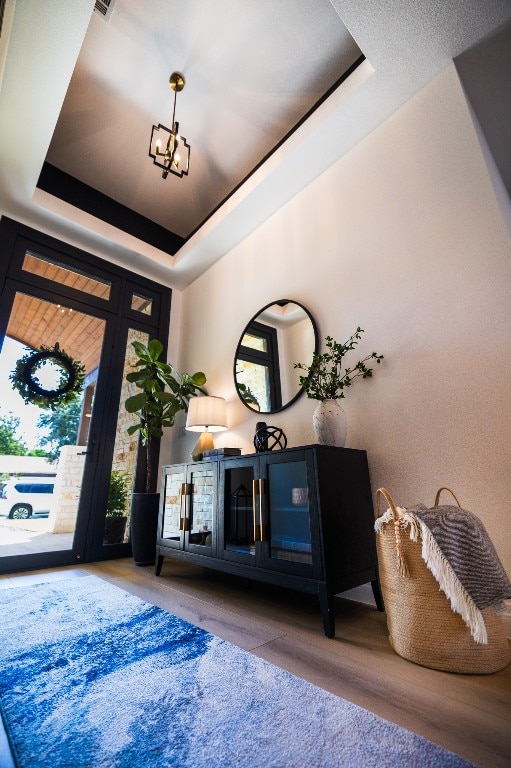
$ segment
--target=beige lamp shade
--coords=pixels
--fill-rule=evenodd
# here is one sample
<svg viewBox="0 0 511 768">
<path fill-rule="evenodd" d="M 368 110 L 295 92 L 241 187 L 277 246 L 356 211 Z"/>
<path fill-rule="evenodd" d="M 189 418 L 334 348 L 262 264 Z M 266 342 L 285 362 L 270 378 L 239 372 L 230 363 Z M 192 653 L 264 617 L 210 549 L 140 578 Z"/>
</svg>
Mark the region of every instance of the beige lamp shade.
<svg viewBox="0 0 511 768">
<path fill-rule="evenodd" d="M 226 404 L 224 398 L 212 396 L 199 396 L 190 399 L 188 407 L 186 426 L 187 430 L 199 432 L 206 431 L 212 432 L 219 431 L 227 430 L 226 415 Z"/>
<path fill-rule="evenodd" d="M 205 451 L 214 449 L 214 444 L 211 432 L 227 430 L 226 417 L 226 406 L 225 399 L 213 396 L 200 396 L 190 399 L 188 406 L 186 429 L 190 431 L 202 432 L 191 453 L 193 461 L 198 461 L 202 459 Z"/>
</svg>

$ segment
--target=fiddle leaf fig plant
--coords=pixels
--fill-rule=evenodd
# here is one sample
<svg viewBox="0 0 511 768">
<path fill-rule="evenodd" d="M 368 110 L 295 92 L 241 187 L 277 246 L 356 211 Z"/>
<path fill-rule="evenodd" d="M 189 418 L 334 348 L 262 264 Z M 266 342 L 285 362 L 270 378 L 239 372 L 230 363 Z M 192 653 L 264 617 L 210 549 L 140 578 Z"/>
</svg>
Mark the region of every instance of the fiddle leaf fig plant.
<svg viewBox="0 0 511 768">
<path fill-rule="evenodd" d="M 335 341 L 330 335 L 325 338 L 327 352 L 314 354 L 310 365 L 295 363 L 293 368 L 307 371 L 306 375 L 299 377 L 299 383 L 309 398 L 321 401 L 345 398 L 344 389 L 352 385 L 353 381 L 358 377 L 371 378 L 374 370 L 366 365 L 367 361 L 374 360 L 378 365 L 385 357 L 374 352 L 359 361 L 352 367 L 343 367 L 343 359 L 347 353 L 355 349 L 364 331 L 358 326 L 355 332 L 344 344 Z"/>
<path fill-rule="evenodd" d="M 127 374 L 127 381 L 134 383 L 141 391 L 125 400 L 125 407 L 128 413 L 137 414 L 139 418 L 138 422 L 126 429 L 131 436 L 138 431 L 146 451 L 147 464 L 146 477 L 146 492 L 150 492 L 152 481 L 151 452 L 153 441 L 162 438 L 164 427 L 173 427 L 178 412 L 188 410 L 189 399 L 199 393 L 208 394 L 204 388 L 206 377 L 202 371 L 191 374 L 177 372 L 172 364 L 160 360 L 164 345 L 157 339 L 151 339 L 147 346 L 138 341 L 131 342 L 137 356 L 136 370 Z"/>
</svg>

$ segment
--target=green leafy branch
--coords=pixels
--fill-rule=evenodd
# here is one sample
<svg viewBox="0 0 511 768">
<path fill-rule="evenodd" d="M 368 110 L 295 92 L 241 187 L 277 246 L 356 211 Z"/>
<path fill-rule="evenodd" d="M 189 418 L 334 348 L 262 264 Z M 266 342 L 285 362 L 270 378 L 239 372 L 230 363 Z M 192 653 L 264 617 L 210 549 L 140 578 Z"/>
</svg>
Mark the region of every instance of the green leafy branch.
<svg viewBox="0 0 511 768">
<path fill-rule="evenodd" d="M 353 335 L 343 344 L 336 341 L 330 335 L 325 338 L 327 352 L 314 354 L 310 366 L 299 363 L 294 364 L 294 368 L 306 371 L 306 375 L 299 377 L 299 383 L 309 398 L 321 401 L 344 398 L 344 389 L 350 386 L 356 378 L 371 378 L 374 370 L 366 365 L 367 361 L 374 360 L 378 365 L 385 357 L 374 352 L 359 361 L 352 367 L 343 367 L 343 359 L 347 353 L 355 349 L 364 331 L 359 326 Z"/>
</svg>

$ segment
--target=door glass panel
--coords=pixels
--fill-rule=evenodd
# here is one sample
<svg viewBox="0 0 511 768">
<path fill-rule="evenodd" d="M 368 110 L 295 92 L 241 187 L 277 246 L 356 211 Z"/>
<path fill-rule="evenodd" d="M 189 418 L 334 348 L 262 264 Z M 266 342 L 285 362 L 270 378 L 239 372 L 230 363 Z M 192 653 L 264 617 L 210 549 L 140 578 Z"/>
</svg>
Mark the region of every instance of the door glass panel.
<svg viewBox="0 0 511 768">
<path fill-rule="evenodd" d="M 131 497 L 134 485 L 139 437 L 137 433 L 129 436 L 127 429 L 138 422 L 138 415 L 127 412 L 124 406 L 126 399 L 140 391 L 134 383 L 126 381 L 126 374 L 133 371 L 137 359 L 132 345 L 132 341 L 139 341 L 146 345 L 149 340 L 149 334 L 130 328 L 128 332 L 122 379 L 122 384 L 116 428 L 107 506 L 104 529 L 103 544 L 107 545 L 125 543 L 129 540 L 129 522 L 131 506 Z"/>
<path fill-rule="evenodd" d="M 228 551 L 255 555 L 254 523 L 253 486 L 254 471 L 252 467 L 234 467 L 225 470 L 224 523 L 224 548 Z"/>
<path fill-rule="evenodd" d="M 110 297 L 111 283 L 96 276 L 91 275 L 84 271 L 76 269 L 45 256 L 28 251 L 25 255 L 22 267 L 23 270 L 60 284 L 65 285 L 84 292 L 90 295 L 99 297 L 108 300 Z"/>
<path fill-rule="evenodd" d="M 214 473 L 213 468 L 191 470 L 191 508 L 189 516 L 189 543 L 192 544 L 207 547 L 212 547 L 212 532 L 214 508 L 214 496 L 215 490 Z"/>
<path fill-rule="evenodd" d="M 153 302 L 152 298 L 133 293 L 131 301 L 131 309 L 139 312 L 145 315 L 150 316 L 152 312 L 152 308 Z"/>
<path fill-rule="evenodd" d="M 238 385 L 242 385 L 248 389 L 255 400 L 257 404 L 257 410 L 264 412 L 271 412 L 270 372 L 268 366 L 237 358 L 236 363 L 236 380 Z"/>
<path fill-rule="evenodd" d="M 266 338 L 259 336 L 254 335 L 250 333 L 244 334 L 241 342 L 242 346 L 244 346 L 261 351 L 266 352 L 268 351 L 267 346 L 267 342 Z"/>
<path fill-rule="evenodd" d="M 169 470 L 165 477 L 165 482 L 163 491 L 164 495 L 163 521 L 161 534 L 162 538 L 179 542 L 181 537 L 182 519 L 184 516 L 184 507 L 185 501 L 184 492 L 184 488 L 186 477 L 186 467 L 177 468 Z"/>
<path fill-rule="evenodd" d="M 270 556 L 274 558 L 289 560 L 302 563 L 312 563 L 310 517 L 308 494 L 307 467 L 305 460 L 286 463 L 273 463 L 268 466 L 268 486 L 269 498 L 268 502 L 270 535 Z"/>
<path fill-rule="evenodd" d="M 4 485 L 0 493 L 0 556 L 10 556 L 72 549 L 86 458 L 92 458 L 93 440 L 89 440 L 91 416 L 104 336 L 105 321 L 63 305 L 50 302 L 19 292 L 15 296 L 0 356 L 1 397 L 0 406 L 0 433 L 8 440 L 0 440 L 0 476 Z M 53 348 L 55 343 L 86 370 L 83 389 L 74 401 L 52 408 L 41 408 L 22 398 L 9 379 L 9 374 L 15 370 L 17 361 L 42 345 Z"/>
</svg>

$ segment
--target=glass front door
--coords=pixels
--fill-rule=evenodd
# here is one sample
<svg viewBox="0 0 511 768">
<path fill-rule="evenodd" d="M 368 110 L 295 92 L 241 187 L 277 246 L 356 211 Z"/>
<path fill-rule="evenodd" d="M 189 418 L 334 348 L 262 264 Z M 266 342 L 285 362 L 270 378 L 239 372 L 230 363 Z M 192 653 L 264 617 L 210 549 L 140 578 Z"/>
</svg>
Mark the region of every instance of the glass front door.
<svg viewBox="0 0 511 768">
<path fill-rule="evenodd" d="M 129 436 L 127 430 L 136 416 L 127 413 L 123 403 L 132 392 L 125 376 L 135 363 L 132 342 L 167 338 L 171 290 L 4 217 L 0 221 L 0 466 L 0 572 L 56 566 L 130 555 L 129 526 L 131 492 L 145 487 L 145 452 L 139 449 L 138 436 Z M 38 356 L 49 349 L 54 354 L 47 360 Z"/>
<path fill-rule="evenodd" d="M 0 403 L 0 439 L 3 443 L 0 459 L 0 557 L 6 558 L 50 552 L 78 551 L 82 548 L 74 539 L 84 485 L 84 478 L 91 473 L 96 463 L 100 432 L 95 415 L 95 391 L 99 377 L 106 324 L 105 320 L 77 309 L 64 302 L 56 303 L 18 289 L 14 294 L 6 332 L 0 354 L 0 372 L 2 397 Z M 41 347 L 63 351 L 82 372 L 83 383 L 57 398 L 54 394 L 71 383 L 66 370 L 54 359 L 36 361 Z"/>
</svg>

